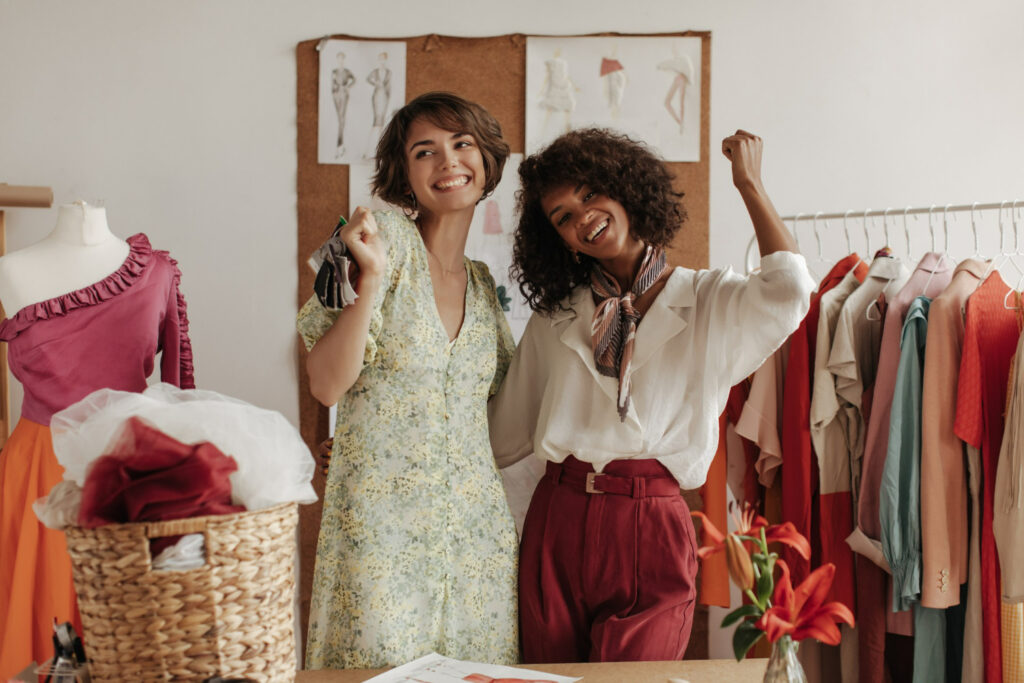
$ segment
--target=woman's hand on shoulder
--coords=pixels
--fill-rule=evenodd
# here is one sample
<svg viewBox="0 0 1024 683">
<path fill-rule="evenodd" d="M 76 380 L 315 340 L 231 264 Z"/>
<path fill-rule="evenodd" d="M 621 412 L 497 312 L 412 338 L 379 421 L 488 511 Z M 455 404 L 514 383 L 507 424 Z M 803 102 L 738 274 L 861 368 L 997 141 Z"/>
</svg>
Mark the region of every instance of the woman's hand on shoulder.
<svg viewBox="0 0 1024 683">
<path fill-rule="evenodd" d="M 339 235 L 359 267 L 360 273 L 356 287 L 357 293 L 361 295 L 367 291 L 374 291 L 383 276 L 387 260 L 387 252 L 376 222 L 370 209 L 359 205 L 352 214 L 349 222 L 341 228 Z"/>
<path fill-rule="evenodd" d="M 741 191 L 761 189 L 761 163 L 763 147 L 763 142 L 761 138 L 743 130 L 737 130 L 735 134 L 725 138 L 722 143 L 722 153 L 732 162 L 732 172 L 734 185 Z"/>
</svg>

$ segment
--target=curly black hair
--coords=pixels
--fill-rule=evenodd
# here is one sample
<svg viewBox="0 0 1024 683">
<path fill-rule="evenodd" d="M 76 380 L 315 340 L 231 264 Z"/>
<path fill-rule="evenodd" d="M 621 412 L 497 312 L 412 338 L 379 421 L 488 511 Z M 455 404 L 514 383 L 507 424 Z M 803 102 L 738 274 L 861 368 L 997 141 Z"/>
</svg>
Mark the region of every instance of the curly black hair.
<svg viewBox="0 0 1024 683">
<path fill-rule="evenodd" d="M 687 214 L 679 202 L 684 193 L 674 191 L 672 184 L 673 177 L 663 162 L 646 145 L 627 136 L 607 129 L 590 128 L 571 131 L 561 136 L 544 149 L 526 158 L 519 167 L 521 187 L 516 196 L 519 221 L 514 237 L 513 263 L 509 271 L 532 310 L 553 313 L 574 288 L 589 281 L 593 260 L 581 253 L 577 263 L 541 208 L 541 199 L 547 193 L 567 184 L 587 184 L 591 190 L 620 202 L 628 216 L 631 236 L 647 244 L 664 247 L 669 244 L 682 226 Z"/>
</svg>

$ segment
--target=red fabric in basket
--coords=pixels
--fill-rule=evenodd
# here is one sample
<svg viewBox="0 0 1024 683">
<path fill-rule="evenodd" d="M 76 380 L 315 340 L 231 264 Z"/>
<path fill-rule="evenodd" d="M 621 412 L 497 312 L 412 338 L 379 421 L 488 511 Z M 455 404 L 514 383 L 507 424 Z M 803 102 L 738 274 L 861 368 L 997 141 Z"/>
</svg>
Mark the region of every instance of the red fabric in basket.
<svg viewBox="0 0 1024 683">
<path fill-rule="evenodd" d="M 138 418 L 132 417 L 125 424 L 109 452 L 96 460 L 90 467 L 83 488 L 78 524 L 85 528 L 95 528 L 106 524 L 146 521 L 156 521 L 241 512 L 245 507 L 231 504 L 230 474 L 237 470 L 237 463 L 211 443 L 185 444 L 167 435 Z M 161 549 L 155 541 L 152 548 L 154 554 Z"/>
</svg>

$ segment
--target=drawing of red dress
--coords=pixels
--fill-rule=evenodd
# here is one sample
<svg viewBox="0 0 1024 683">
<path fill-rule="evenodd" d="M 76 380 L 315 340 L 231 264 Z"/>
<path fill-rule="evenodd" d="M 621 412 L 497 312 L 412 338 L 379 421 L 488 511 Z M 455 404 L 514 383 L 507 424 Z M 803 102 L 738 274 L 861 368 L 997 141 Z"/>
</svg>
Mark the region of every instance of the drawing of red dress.
<svg viewBox="0 0 1024 683">
<path fill-rule="evenodd" d="M 21 417 L 0 454 L 0 681 L 12 677 L 31 663 L 48 661 L 52 656 L 53 620 L 78 622 L 70 563 L 63 533 L 43 527 L 30 506 L 62 479 L 63 471 L 54 454 L 49 426 L 52 415 L 101 387 L 137 392 L 145 389 L 159 352 L 161 379 L 182 388 L 194 388 L 192 357 L 185 301 L 179 290 L 180 271 L 168 252 L 153 250 L 146 236 L 140 233 L 128 239 L 129 253 L 119 269 L 94 285 L 24 307 L 0 324 L 0 341 L 7 341 L 10 371 L 25 387 Z"/>
<path fill-rule="evenodd" d="M 600 75 L 605 82 L 606 86 L 606 95 L 609 107 L 614 115 L 618 115 L 619 109 L 624 98 L 624 92 L 626 84 L 626 74 L 623 65 L 616 59 L 602 58 L 600 70 Z"/>
</svg>

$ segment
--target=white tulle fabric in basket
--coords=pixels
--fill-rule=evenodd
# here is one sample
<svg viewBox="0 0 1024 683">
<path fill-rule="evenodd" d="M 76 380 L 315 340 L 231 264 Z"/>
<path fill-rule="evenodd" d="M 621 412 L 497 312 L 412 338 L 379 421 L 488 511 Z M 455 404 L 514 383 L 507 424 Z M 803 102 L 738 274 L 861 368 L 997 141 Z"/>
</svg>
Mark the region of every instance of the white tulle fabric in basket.
<svg viewBox="0 0 1024 683">
<path fill-rule="evenodd" d="M 165 383 L 151 386 L 142 394 L 108 389 L 99 390 L 52 416 L 51 429 L 56 457 L 65 470 L 64 478 L 83 486 L 89 464 L 103 454 L 127 418 L 136 415 L 172 437 L 188 444 L 209 441 L 236 460 L 239 469 L 231 476 L 233 503 L 243 505 L 250 510 L 262 509 L 284 502 L 313 503 L 317 498 L 310 482 L 315 470 L 315 461 L 296 429 L 279 413 L 254 406 L 240 400 L 206 390 L 184 390 Z"/>
</svg>

